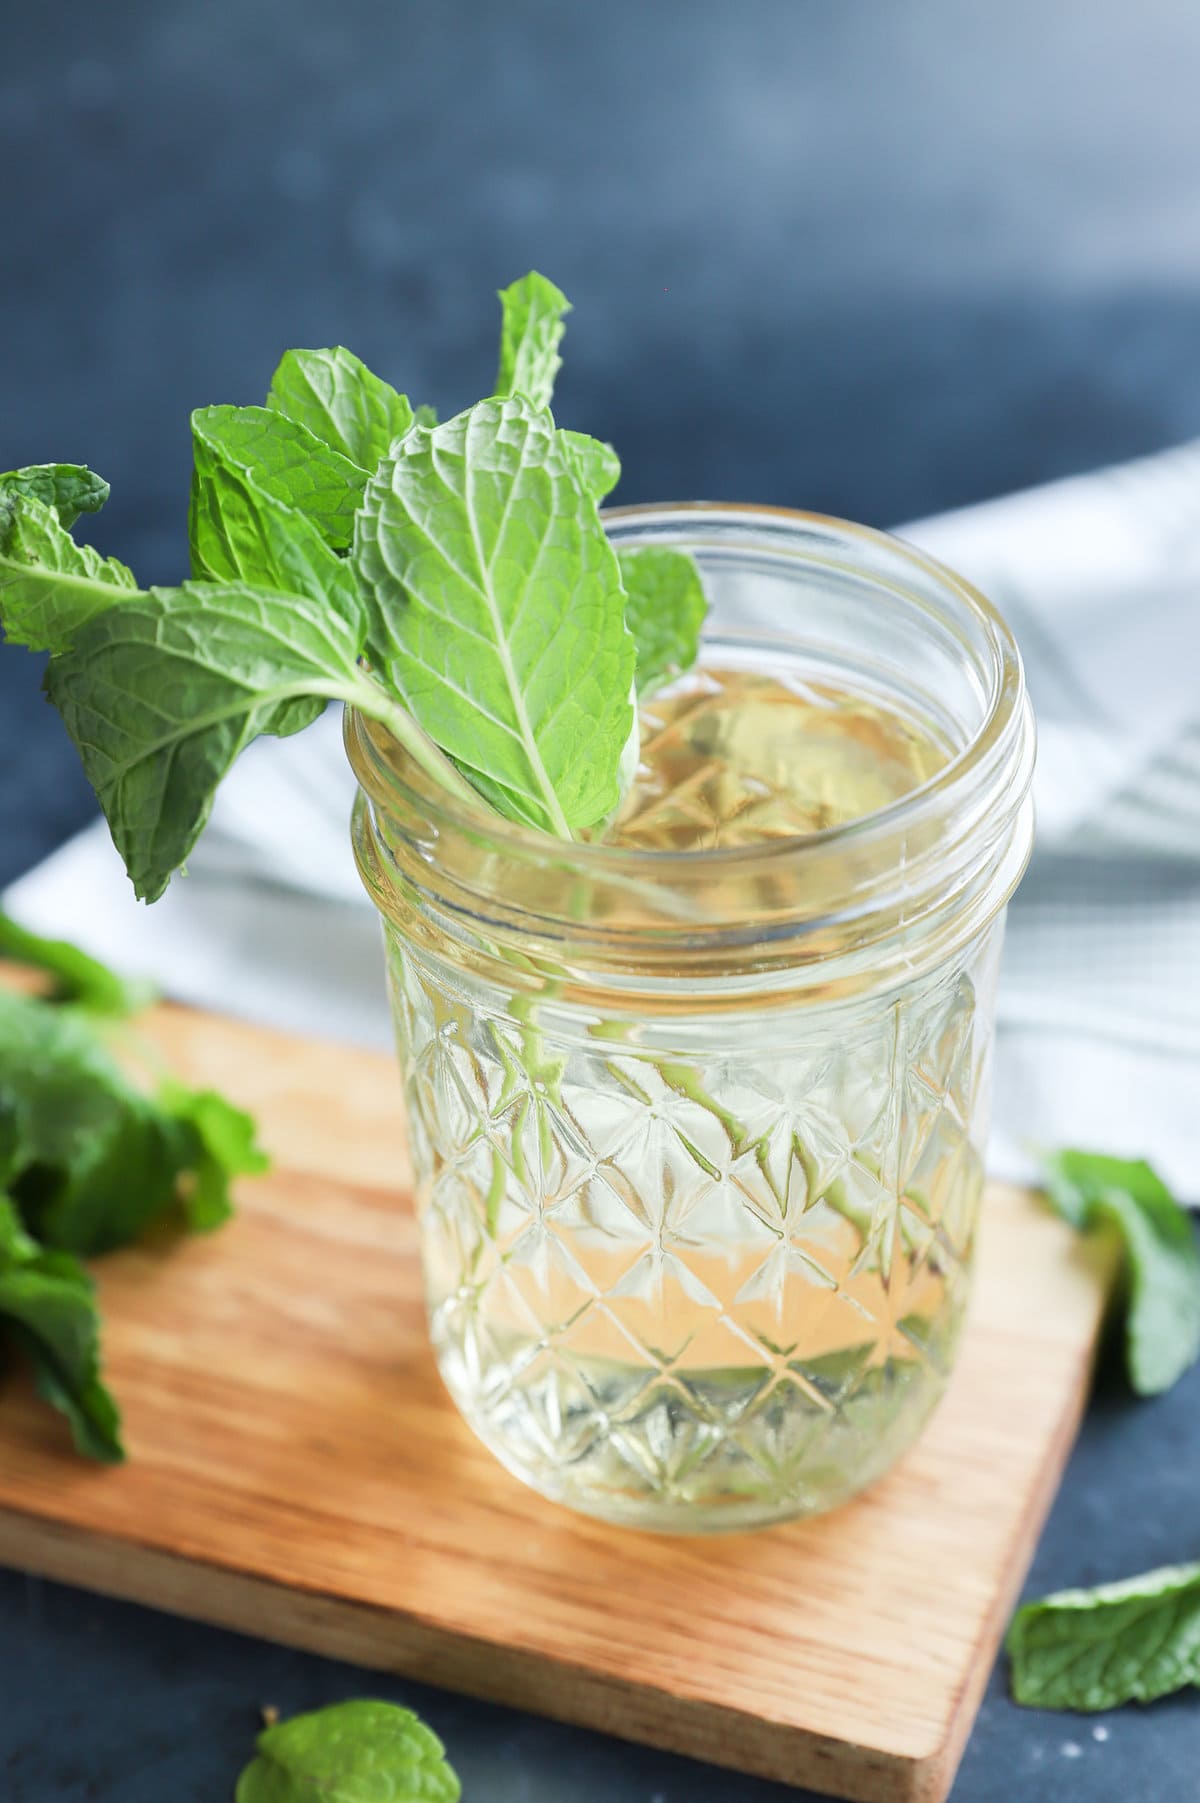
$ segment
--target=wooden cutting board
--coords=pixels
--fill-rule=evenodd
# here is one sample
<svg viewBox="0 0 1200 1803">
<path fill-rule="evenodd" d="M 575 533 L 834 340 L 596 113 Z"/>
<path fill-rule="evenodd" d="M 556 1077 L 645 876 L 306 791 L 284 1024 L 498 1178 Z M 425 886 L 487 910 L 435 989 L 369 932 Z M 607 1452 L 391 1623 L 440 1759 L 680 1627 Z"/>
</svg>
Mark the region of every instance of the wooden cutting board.
<svg viewBox="0 0 1200 1803">
<path fill-rule="evenodd" d="M 0 1400 L 0 1561 L 41 1574 L 847 1798 L 938 1803 L 946 1797 L 1007 1618 L 1077 1427 L 1102 1311 L 1105 1261 L 1021 1192 L 990 1190 L 973 1313 L 953 1388 L 918 1448 L 874 1491 L 829 1517 L 726 1540 L 674 1540 L 606 1528 L 542 1501 L 508 1475 L 463 1426 L 442 1390 L 427 1343 L 397 1073 L 390 1059 L 165 1006 L 149 1017 L 150 1033 L 191 1080 L 217 1083 L 257 1113 L 277 1168 L 242 1188 L 239 1218 L 211 1239 L 164 1238 L 99 1264 L 109 1378 L 124 1407 L 131 1460 L 123 1469 L 92 1468 L 67 1452 L 61 1421 L 13 1384 Z"/>
</svg>

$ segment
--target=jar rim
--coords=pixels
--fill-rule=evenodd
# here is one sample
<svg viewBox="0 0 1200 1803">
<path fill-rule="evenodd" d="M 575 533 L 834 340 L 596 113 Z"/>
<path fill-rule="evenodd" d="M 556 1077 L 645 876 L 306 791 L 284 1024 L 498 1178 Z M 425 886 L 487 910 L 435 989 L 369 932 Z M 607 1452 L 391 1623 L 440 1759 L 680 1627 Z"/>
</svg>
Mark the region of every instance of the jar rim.
<svg viewBox="0 0 1200 1803">
<path fill-rule="evenodd" d="M 763 504 L 692 501 L 636 504 L 600 510 L 606 529 L 628 525 L 643 529 L 686 522 L 688 544 L 695 544 L 701 524 L 779 522 L 789 536 L 799 530 L 823 532 L 832 544 L 867 548 L 951 596 L 980 628 L 993 659 L 985 715 L 968 741 L 923 782 L 886 805 L 830 827 L 740 846 L 661 849 L 613 845 L 600 840 L 561 840 L 497 813 L 480 797 L 477 805 L 460 801 L 407 757 L 383 727 L 347 707 L 346 738 L 348 754 L 359 780 L 383 801 L 385 792 L 406 793 L 436 829 L 489 837 L 495 850 L 532 856 L 612 881 L 627 873 L 670 885 L 672 871 L 685 872 L 689 883 L 701 872 L 815 862 L 840 848 L 863 849 L 896 833 L 921 826 L 1015 734 L 1032 737 L 1020 652 L 1002 613 L 963 577 L 894 535 L 830 515 Z M 1030 754 L 1022 783 L 1006 787 L 1007 813 L 1016 814 L 1033 776 Z M 747 641 L 795 644 L 795 634 L 743 631 L 737 635 Z"/>
</svg>

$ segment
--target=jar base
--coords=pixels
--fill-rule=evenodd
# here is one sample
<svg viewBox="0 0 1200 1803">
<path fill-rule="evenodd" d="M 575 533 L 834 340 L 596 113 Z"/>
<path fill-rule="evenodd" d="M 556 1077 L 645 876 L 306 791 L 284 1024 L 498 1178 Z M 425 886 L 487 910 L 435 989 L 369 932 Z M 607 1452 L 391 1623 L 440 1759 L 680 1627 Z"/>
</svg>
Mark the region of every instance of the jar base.
<svg viewBox="0 0 1200 1803">
<path fill-rule="evenodd" d="M 529 1386 L 511 1385 L 503 1399 L 484 1395 L 450 1348 L 439 1347 L 441 1373 L 454 1402 L 473 1432 L 512 1475 L 548 1500 L 612 1525 L 673 1536 L 744 1533 L 831 1511 L 876 1482 L 918 1438 L 945 1391 L 945 1376 L 916 1361 L 897 1361 L 879 1369 L 877 1383 L 821 1430 L 794 1408 L 786 1422 L 763 1414 L 755 1425 L 734 1419 L 719 1428 L 654 1395 L 623 1421 L 614 1421 L 595 1410 L 566 1409 L 560 1383 L 546 1413 L 546 1395 L 532 1394 Z"/>
</svg>

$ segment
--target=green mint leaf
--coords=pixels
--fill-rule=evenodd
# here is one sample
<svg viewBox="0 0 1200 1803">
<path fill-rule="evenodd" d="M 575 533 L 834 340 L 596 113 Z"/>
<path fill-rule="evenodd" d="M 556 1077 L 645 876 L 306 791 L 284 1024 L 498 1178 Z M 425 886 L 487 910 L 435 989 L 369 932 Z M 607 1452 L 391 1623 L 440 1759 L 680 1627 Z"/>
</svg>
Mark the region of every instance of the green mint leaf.
<svg viewBox="0 0 1200 1803">
<path fill-rule="evenodd" d="M 206 1232 L 228 1217 L 230 1179 L 267 1168 L 250 1118 L 212 1090 L 195 1091 L 169 1078 L 152 1097 L 128 1080 L 88 1017 L 75 1010 L 54 1007 L 34 997 L 0 989 L 0 1180 L 19 1206 L 25 1227 L 48 1246 L 86 1258 L 135 1241 L 152 1222 L 180 1207 L 190 1228 Z"/>
<path fill-rule="evenodd" d="M 1091 1712 L 1113 1708 L 1130 1701 L 1147 1702 L 1187 1686 L 1200 1684 L 1200 1563 L 1163 1568 L 1126 1580 L 1085 1590 L 1066 1590 L 1019 1609 L 1005 1643 L 1012 1662 L 1013 1695 L 1018 1703 L 1034 1707 Z"/>
<path fill-rule="evenodd" d="M 230 1190 L 231 1179 L 242 1174 L 261 1174 L 270 1168 L 270 1159 L 257 1143 L 255 1120 L 212 1089 L 192 1090 L 170 1078 L 160 1089 L 158 1103 L 191 1132 L 194 1140 L 188 1161 L 193 1175 L 191 1184 L 183 1192 L 182 1203 L 188 1224 L 194 1232 L 209 1232 L 224 1223 L 233 1212 Z"/>
<path fill-rule="evenodd" d="M 518 395 L 483 402 L 435 429 L 415 427 L 370 480 L 359 515 L 353 557 L 369 610 L 368 655 L 429 737 L 462 765 L 476 787 L 504 812 L 566 838 L 608 815 L 619 800 L 622 753 L 635 728 L 631 698 L 634 646 L 624 622 L 624 597 L 615 555 L 549 414 Z"/>
<path fill-rule="evenodd" d="M 138 590 L 132 573 L 114 558 L 105 559 L 89 546 L 77 544 L 61 523 L 53 508 L 32 495 L 21 495 L 0 489 L 0 623 L 8 640 L 34 650 L 62 650 L 69 646 L 81 625 Z"/>
<path fill-rule="evenodd" d="M 0 474 L 0 492 L 34 499 L 54 509 L 63 528 L 70 528 L 81 513 L 98 511 L 109 497 L 109 484 L 85 466 L 70 464 L 49 464 L 28 467 Z"/>
<path fill-rule="evenodd" d="M 1170 1388 L 1200 1355 L 1200 1258 L 1191 1220 L 1146 1161 L 1118 1159 L 1105 1155 L 1068 1149 L 1043 1160 L 1046 1192 L 1056 1209 L 1079 1230 L 1107 1224 L 1115 1228 L 1123 1241 L 1128 1295 L 1126 1310 L 1126 1363 L 1131 1385 L 1139 1395 L 1156 1395 Z"/>
<path fill-rule="evenodd" d="M 272 380 L 267 405 L 307 428 L 317 438 L 363 470 L 370 472 L 387 453 L 393 441 L 408 432 L 415 416 L 407 399 L 375 374 L 354 354 L 341 346 L 319 350 L 293 349 L 284 354 Z"/>
<path fill-rule="evenodd" d="M 619 481 L 621 472 L 620 462 L 612 446 L 588 435 L 560 428 L 559 437 L 572 454 L 581 483 L 597 504 L 603 501 Z"/>
<path fill-rule="evenodd" d="M 200 579 L 246 583 L 278 594 L 302 596 L 323 603 L 361 632 L 366 629 L 363 608 L 352 569 L 331 547 L 316 526 L 302 512 L 267 493 L 254 477 L 228 454 L 219 437 L 210 440 L 199 417 L 194 436 L 194 468 L 189 516 L 189 534 L 193 573 Z"/>
<path fill-rule="evenodd" d="M 40 1249 L 21 1228 L 9 1199 L 0 1197 L 0 1327 L 21 1347 L 31 1364 L 38 1393 L 67 1417 L 75 1446 L 84 1455 L 107 1463 L 123 1460 L 118 1409 L 100 1378 L 99 1322 L 92 1281 L 70 1255 Z"/>
<path fill-rule="evenodd" d="M 268 1727 L 257 1739 L 258 1756 L 240 1775 L 235 1803 L 459 1803 L 461 1785 L 445 1759 L 442 1743 L 411 1711 L 386 1702 L 356 1701 L 337 1704 Z"/>
<path fill-rule="evenodd" d="M 304 425 L 276 410 L 263 407 L 212 406 L 196 410 L 192 416 L 193 443 L 202 442 L 215 461 L 248 472 L 259 489 L 308 518 L 333 548 L 342 550 L 351 543 L 355 510 L 359 504 L 367 473 L 323 442 Z"/>
<path fill-rule="evenodd" d="M 153 998 L 151 986 L 127 980 L 68 941 L 47 938 L 32 932 L 0 911 L 0 956 L 47 973 L 54 979 L 51 1000 L 69 1002 L 97 1015 L 120 1017 L 136 1012 Z"/>
<path fill-rule="evenodd" d="M 329 699 L 359 700 L 371 691 L 355 664 L 361 647 L 359 629 L 319 601 L 273 594 L 237 582 L 154 589 L 90 621 L 76 636 L 72 651 L 50 662 L 46 690 L 62 714 L 139 897 L 154 901 L 191 850 L 206 822 L 218 784 L 244 746 L 262 732 L 284 737 L 316 719 Z"/>
<path fill-rule="evenodd" d="M 562 362 L 557 350 L 564 333 L 564 315 L 572 309 L 564 294 L 543 276 L 533 271 L 498 293 L 502 308 L 501 348 L 495 392 L 497 396 L 524 395 L 536 410 L 549 406 L 555 379 Z"/>
<path fill-rule="evenodd" d="M 667 549 L 651 548 L 621 552 L 618 560 L 626 593 L 626 621 L 637 646 L 636 683 L 639 696 L 643 696 L 694 664 L 698 652 L 701 629 L 707 612 L 707 603 L 697 566 L 688 554 Z"/>
<path fill-rule="evenodd" d="M 17 1119 L 19 1158 L 5 1179 L 30 1229 L 49 1246 L 83 1256 L 104 1252 L 136 1238 L 149 1222 L 173 1206 L 178 1176 L 187 1166 L 194 1144 L 184 1129 L 130 1084 L 84 1016 L 27 997 L 0 990 L 0 1103 Z"/>
<path fill-rule="evenodd" d="M 428 427 L 436 426 L 439 422 L 437 411 L 432 405 L 424 403 L 417 406 L 413 414 L 413 423 Z"/>
</svg>

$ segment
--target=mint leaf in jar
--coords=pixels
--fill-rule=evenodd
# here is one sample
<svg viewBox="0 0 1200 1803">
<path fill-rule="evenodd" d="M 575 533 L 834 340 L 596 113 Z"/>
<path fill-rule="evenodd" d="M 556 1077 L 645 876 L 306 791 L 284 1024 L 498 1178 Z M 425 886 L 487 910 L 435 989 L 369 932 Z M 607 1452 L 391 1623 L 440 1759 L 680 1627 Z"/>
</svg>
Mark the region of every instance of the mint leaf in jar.
<svg viewBox="0 0 1200 1803">
<path fill-rule="evenodd" d="M 524 395 L 535 409 L 548 407 L 562 360 L 558 349 L 565 331 L 564 319 L 571 306 L 563 293 L 542 275 L 532 271 L 499 293 L 502 310 L 501 346 L 495 392 L 497 396 Z"/>
<path fill-rule="evenodd" d="M 257 1738 L 257 1757 L 243 1772 L 237 1786 L 236 1803 L 383 1803 L 458 1803 L 462 1786 L 445 1758 L 442 1743 L 411 1711 L 389 1703 L 365 1700 L 332 1705 L 268 1727 Z"/>
<path fill-rule="evenodd" d="M 77 544 L 50 505 L 34 496 L 0 488 L 0 619 L 6 640 L 33 650 L 61 651 L 69 647 L 78 629 L 96 615 L 109 609 L 138 587 L 132 572 L 115 558 L 104 558 L 91 547 Z"/>
<path fill-rule="evenodd" d="M 247 471 L 267 494 L 308 518 L 335 549 L 344 549 L 351 541 L 354 515 L 366 480 L 366 472 L 327 444 L 307 427 L 275 409 L 254 406 L 240 407 L 221 405 L 197 409 L 192 416 L 193 434 L 225 462 Z"/>
<path fill-rule="evenodd" d="M 1125 1331 L 1127 1371 L 1133 1388 L 1139 1395 L 1152 1396 L 1169 1389 L 1200 1355 L 1200 1257 L 1191 1220 L 1148 1163 L 1077 1150 L 1065 1150 L 1045 1157 L 1043 1165 L 1046 1194 L 1059 1213 L 1081 1231 L 1106 1226 L 1116 1231 L 1123 1244 L 1125 1271 Z"/>
<path fill-rule="evenodd" d="M 370 480 L 357 523 L 353 559 L 371 614 L 367 651 L 373 664 L 427 734 L 469 772 L 473 786 L 503 811 L 566 839 L 608 815 L 621 797 L 622 756 L 636 726 L 630 698 L 635 647 L 625 624 L 625 598 L 616 557 L 549 414 L 519 394 L 481 403 L 435 429 L 415 427 Z"/>
<path fill-rule="evenodd" d="M 1018 1703 L 1033 1707 L 1091 1712 L 1113 1708 L 1130 1701 L 1147 1702 L 1200 1681 L 1200 1563 L 1162 1568 L 1130 1579 L 1093 1588 L 1062 1591 L 1019 1609 L 1005 1642 L 1012 1664 L 1013 1696 Z"/>
<path fill-rule="evenodd" d="M 655 547 L 621 553 L 619 562 L 626 595 L 626 620 L 637 646 L 636 682 L 639 698 L 693 666 L 697 656 L 701 629 L 707 612 L 707 601 L 695 562 L 689 555 L 664 548 Z"/>
<path fill-rule="evenodd" d="M 266 406 L 307 428 L 316 438 L 365 471 L 371 471 L 387 452 L 395 439 L 404 435 L 413 423 L 413 410 L 407 398 L 373 373 L 361 360 L 343 346 L 316 350 L 296 349 L 286 352 L 273 376 Z"/>
<path fill-rule="evenodd" d="M 0 474 L 0 492 L 32 498 L 53 509 L 64 528 L 70 528 L 81 513 L 99 511 L 110 494 L 109 484 L 86 466 L 71 464 L 34 465 Z"/>
</svg>

